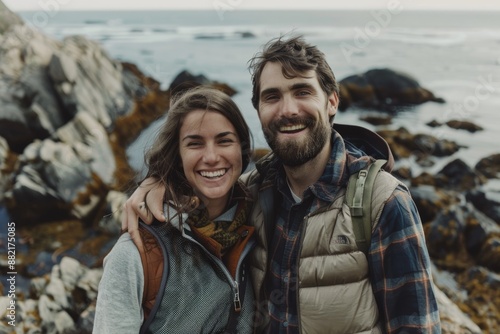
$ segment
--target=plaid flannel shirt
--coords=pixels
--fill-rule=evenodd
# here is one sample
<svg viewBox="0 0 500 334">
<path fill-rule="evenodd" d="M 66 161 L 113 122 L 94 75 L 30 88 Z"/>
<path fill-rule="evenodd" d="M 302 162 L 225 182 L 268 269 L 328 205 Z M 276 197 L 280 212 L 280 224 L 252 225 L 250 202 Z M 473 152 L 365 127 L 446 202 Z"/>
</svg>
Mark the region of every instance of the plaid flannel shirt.
<svg viewBox="0 0 500 334">
<path fill-rule="evenodd" d="M 398 187 L 383 209 L 378 225 L 373 230 L 368 257 L 370 280 L 379 310 L 380 319 L 387 333 L 440 333 L 440 325 L 439 314 L 432 286 L 429 257 L 421 222 L 416 207 L 407 190 L 402 187 Z M 283 168 L 277 171 L 276 186 L 281 198 L 277 199 L 278 208 L 276 226 L 271 244 L 268 250 L 270 265 L 265 285 L 271 322 L 267 330 L 269 334 L 300 333 L 298 309 L 298 264 L 303 216 L 333 201 L 338 191 L 347 184 L 349 176 L 363 168 L 370 162 L 370 158 L 342 139 L 335 131 L 332 137 L 333 147 L 330 159 L 320 179 L 306 190 L 301 203 L 296 203 L 288 186 Z"/>
</svg>

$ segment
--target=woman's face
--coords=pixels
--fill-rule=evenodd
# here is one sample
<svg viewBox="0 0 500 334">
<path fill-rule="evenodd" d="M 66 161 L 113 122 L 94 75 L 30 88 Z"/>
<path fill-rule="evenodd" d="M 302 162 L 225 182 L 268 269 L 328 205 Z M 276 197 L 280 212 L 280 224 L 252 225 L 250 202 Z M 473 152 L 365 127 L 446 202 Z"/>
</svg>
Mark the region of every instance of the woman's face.
<svg viewBox="0 0 500 334">
<path fill-rule="evenodd" d="M 225 116 L 217 112 L 198 109 L 190 112 L 185 116 L 182 122 L 179 135 L 179 149 L 185 175 L 189 183 L 193 187 L 196 194 L 204 203 L 208 207 L 212 206 L 225 207 L 230 191 L 242 172 L 242 157 L 240 140 L 233 125 Z"/>
</svg>

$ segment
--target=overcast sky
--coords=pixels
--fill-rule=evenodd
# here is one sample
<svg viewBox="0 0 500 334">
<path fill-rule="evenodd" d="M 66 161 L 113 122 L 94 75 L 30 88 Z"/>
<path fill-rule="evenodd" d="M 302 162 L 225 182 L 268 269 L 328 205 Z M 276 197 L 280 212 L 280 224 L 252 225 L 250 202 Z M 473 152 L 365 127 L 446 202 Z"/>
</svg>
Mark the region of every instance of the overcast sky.
<svg viewBox="0 0 500 334">
<path fill-rule="evenodd" d="M 212 9 L 218 6 L 228 6 L 234 9 L 347 9 L 364 9 L 387 8 L 392 5 L 397 4 L 406 9 L 427 9 L 468 10 L 500 10 L 500 0 L 494 0 L 227 0 L 137 0 L 133 1 L 121 0 L 2 0 L 12 11 L 31 10 L 43 10 L 47 11 L 60 10 L 103 10 L 107 9 L 116 10 L 161 9 Z"/>
</svg>

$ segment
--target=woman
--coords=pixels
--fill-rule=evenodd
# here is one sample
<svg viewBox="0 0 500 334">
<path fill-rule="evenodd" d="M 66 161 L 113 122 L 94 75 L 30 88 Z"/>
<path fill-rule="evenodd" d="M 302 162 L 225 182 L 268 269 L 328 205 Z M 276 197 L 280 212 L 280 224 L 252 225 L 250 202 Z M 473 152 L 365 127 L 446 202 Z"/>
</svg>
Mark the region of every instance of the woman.
<svg viewBox="0 0 500 334">
<path fill-rule="evenodd" d="M 148 226 L 141 224 L 141 235 L 144 246 L 136 248 L 128 233 L 123 234 L 104 261 L 104 272 L 99 287 L 94 328 L 94 333 L 136 333 L 140 332 L 183 333 L 218 333 L 227 332 L 248 333 L 252 332 L 252 314 L 253 294 L 250 284 L 244 284 L 246 280 L 243 260 L 253 245 L 253 228 L 245 225 L 252 203 L 244 188 L 237 180 L 250 161 L 250 132 L 240 111 L 230 97 L 217 90 L 199 86 L 183 94 L 172 104 L 167 119 L 146 156 L 148 176 L 152 176 L 166 188 L 164 211 L 167 223 L 158 223 Z M 160 245 L 166 260 L 163 267 L 166 272 L 158 276 L 163 279 L 159 289 L 160 294 L 145 295 L 145 276 L 150 277 L 144 254 L 151 252 L 151 240 L 156 240 Z"/>
</svg>

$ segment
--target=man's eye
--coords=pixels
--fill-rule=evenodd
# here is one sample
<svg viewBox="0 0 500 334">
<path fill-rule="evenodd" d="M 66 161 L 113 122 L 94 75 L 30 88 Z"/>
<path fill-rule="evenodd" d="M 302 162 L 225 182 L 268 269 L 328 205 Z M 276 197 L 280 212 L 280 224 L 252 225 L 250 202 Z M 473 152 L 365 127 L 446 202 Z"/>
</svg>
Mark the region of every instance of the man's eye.
<svg viewBox="0 0 500 334">
<path fill-rule="evenodd" d="M 278 96 L 276 95 L 269 95 L 265 97 L 264 100 L 267 101 L 273 101 L 278 99 Z"/>
<path fill-rule="evenodd" d="M 311 92 L 307 91 L 303 90 L 305 91 L 300 91 L 296 94 L 300 96 L 306 96 L 311 94 L 309 93 Z"/>
</svg>

